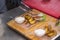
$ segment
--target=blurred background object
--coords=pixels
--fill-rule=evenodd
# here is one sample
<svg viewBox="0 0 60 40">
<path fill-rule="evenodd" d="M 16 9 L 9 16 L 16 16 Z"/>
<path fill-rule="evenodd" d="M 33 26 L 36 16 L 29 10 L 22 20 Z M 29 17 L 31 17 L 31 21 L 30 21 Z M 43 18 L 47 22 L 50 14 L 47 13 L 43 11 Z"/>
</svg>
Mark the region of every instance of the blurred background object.
<svg viewBox="0 0 60 40">
<path fill-rule="evenodd" d="M 0 14 L 5 12 L 9 10 L 19 6 L 21 4 L 21 0 L 0 0 Z"/>
<path fill-rule="evenodd" d="M 7 9 L 5 3 L 7 1 L 3 0 L 0 0 L 0 14 L 7 11 Z"/>
<path fill-rule="evenodd" d="M 20 2 L 22 1 L 20 0 L 6 0 L 7 9 L 9 10 L 19 6 Z"/>
</svg>

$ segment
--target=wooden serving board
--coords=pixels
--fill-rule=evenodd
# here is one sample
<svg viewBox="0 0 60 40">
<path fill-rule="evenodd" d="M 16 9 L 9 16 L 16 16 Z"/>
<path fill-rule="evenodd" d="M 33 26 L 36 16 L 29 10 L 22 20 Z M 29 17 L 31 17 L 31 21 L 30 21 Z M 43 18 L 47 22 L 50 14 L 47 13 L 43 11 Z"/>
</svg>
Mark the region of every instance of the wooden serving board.
<svg viewBox="0 0 60 40">
<path fill-rule="evenodd" d="M 42 21 L 34 23 L 34 24 L 27 27 L 24 27 L 23 22 L 22 24 L 18 24 L 17 21 L 16 23 L 14 19 L 10 21 L 7 23 L 9 26 L 10 27 L 15 30 L 16 30 L 20 33 L 21 33 L 25 36 L 32 40 L 46 40 L 44 39 L 49 40 L 52 40 L 50 39 L 54 37 L 48 37 L 46 36 L 42 37 L 38 37 L 34 34 L 34 30 L 39 29 L 40 29 L 46 25 L 50 24 L 51 26 L 52 24 L 52 28 L 57 31 L 57 34 L 60 33 L 60 31 L 58 31 L 58 29 L 55 25 L 55 24 L 57 20 L 57 19 L 48 15 L 44 14 L 44 13 L 34 9 L 31 9 L 33 10 L 23 13 L 25 14 L 20 15 L 20 16 L 24 16 L 24 15 L 32 13 L 30 12 L 39 13 L 43 13 L 46 17 L 45 21 Z M 19 16 L 18 15 L 18 17 L 19 17 Z M 47 39 L 47 38 L 48 38 L 49 39 Z"/>
</svg>

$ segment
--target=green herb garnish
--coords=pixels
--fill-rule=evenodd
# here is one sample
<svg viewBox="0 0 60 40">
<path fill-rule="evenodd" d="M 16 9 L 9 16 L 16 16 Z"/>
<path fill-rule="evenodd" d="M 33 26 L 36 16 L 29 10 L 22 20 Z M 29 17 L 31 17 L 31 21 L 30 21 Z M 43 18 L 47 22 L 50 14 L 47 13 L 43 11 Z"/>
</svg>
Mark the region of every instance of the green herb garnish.
<svg viewBox="0 0 60 40">
<path fill-rule="evenodd" d="M 58 20 L 56 24 L 56 26 L 60 26 L 60 20 Z"/>
</svg>

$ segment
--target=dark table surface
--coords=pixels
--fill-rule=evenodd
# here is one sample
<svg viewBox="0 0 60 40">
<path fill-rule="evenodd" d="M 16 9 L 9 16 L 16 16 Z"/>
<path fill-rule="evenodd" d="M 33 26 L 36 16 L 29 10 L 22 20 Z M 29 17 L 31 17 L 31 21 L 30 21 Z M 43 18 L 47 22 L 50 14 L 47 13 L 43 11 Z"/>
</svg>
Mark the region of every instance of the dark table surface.
<svg viewBox="0 0 60 40">
<path fill-rule="evenodd" d="M 6 23 L 15 17 L 24 13 L 23 9 L 22 11 L 19 7 L 16 8 L 11 10 L 5 13 L 1 14 L 0 15 L 0 19 L 1 23 L 0 21 L 0 26 L 3 27 L 3 30 L 0 31 L 4 33 L 3 34 L 1 38 L 0 36 L 0 40 L 29 40 L 27 39 L 23 36 L 22 35 L 17 33 L 17 32 L 14 31 L 9 28 L 8 27 Z"/>
<path fill-rule="evenodd" d="M 25 12 L 18 7 L 17 8 L 11 10 L 5 13 L 2 14 L 0 14 L 0 20 L 2 21 L 0 22 L 0 26 L 3 27 L 3 30 L 0 31 L 3 32 L 3 34 L 2 37 L 0 37 L 0 40 L 28 40 L 28 39 L 14 31 L 9 28 L 8 27 L 6 23 L 15 17 L 22 14 Z M 60 40 L 60 38 L 58 38 L 57 40 Z M 3 31 L 4 31 L 4 32 Z"/>
</svg>

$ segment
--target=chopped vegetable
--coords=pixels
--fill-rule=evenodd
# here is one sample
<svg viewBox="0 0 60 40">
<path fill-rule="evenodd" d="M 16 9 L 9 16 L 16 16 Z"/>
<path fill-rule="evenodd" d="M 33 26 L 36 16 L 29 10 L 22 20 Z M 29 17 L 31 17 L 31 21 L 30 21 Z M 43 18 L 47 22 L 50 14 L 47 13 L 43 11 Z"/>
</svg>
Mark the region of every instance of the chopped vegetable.
<svg viewBox="0 0 60 40">
<path fill-rule="evenodd" d="M 60 21 L 59 19 L 56 23 L 56 26 L 60 26 Z"/>
<path fill-rule="evenodd" d="M 36 22 L 31 16 L 27 15 L 25 17 L 28 21 L 30 24 L 34 24 Z"/>
<path fill-rule="evenodd" d="M 44 16 L 44 14 L 43 13 L 39 13 L 38 16 Z"/>
<path fill-rule="evenodd" d="M 43 13 L 41 13 L 37 15 L 39 17 L 39 21 L 43 21 L 47 18 L 46 17 Z"/>
<path fill-rule="evenodd" d="M 57 34 L 53 29 L 51 32 L 46 35 L 50 37 L 52 36 L 55 36 Z"/>
<path fill-rule="evenodd" d="M 46 33 L 46 35 L 50 37 L 56 35 L 57 34 L 55 30 L 52 30 L 52 27 L 50 25 L 46 25 L 45 27 Z"/>
<path fill-rule="evenodd" d="M 43 18 L 42 21 L 45 21 L 46 17 L 45 15 L 41 17 Z"/>
</svg>

